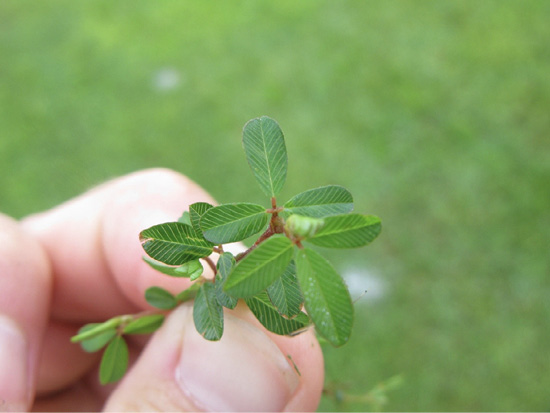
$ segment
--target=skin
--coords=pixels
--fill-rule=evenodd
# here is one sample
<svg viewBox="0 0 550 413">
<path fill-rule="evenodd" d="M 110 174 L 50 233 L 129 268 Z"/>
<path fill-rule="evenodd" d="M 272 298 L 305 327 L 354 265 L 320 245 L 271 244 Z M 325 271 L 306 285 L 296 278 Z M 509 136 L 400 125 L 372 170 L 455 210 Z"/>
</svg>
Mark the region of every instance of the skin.
<svg viewBox="0 0 550 413">
<path fill-rule="evenodd" d="M 317 408 L 323 385 L 323 361 L 321 351 L 312 331 L 308 331 L 293 338 L 277 336 L 264 330 L 243 306 L 226 314 L 224 338 L 216 344 L 206 343 L 195 331 L 189 305 L 177 309 L 151 338 L 136 335 L 129 341 L 131 367 L 121 382 L 105 386 L 98 384 L 97 372 L 100 354 L 85 353 L 68 339 L 85 323 L 102 321 L 116 315 L 136 313 L 150 308 L 144 300 L 143 293 L 148 286 L 157 285 L 177 293 L 187 286 L 188 280 L 171 278 L 156 272 L 142 262 L 143 253 L 137 236 L 141 230 L 157 223 L 175 221 L 190 204 L 201 201 L 215 203 L 211 197 L 186 177 L 164 168 L 137 172 L 108 182 L 51 210 L 30 216 L 19 222 L 0 214 L 0 349 L 10 356 L 0 357 L 0 411 L 97 411 L 101 410 L 134 411 L 259 410 L 312 411 Z"/>
</svg>

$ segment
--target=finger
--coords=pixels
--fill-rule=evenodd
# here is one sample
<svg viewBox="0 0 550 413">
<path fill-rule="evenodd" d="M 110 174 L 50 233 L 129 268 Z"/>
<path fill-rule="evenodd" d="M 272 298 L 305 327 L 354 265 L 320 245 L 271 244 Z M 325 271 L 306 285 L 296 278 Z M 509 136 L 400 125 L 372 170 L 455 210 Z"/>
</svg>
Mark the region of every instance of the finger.
<svg viewBox="0 0 550 413">
<path fill-rule="evenodd" d="M 56 282 L 53 293 L 52 312 L 56 319 L 68 321 L 95 321 L 147 307 L 143 294 L 150 285 L 158 285 L 181 290 L 187 286 L 187 280 L 169 278 L 155 271 L 142 262 L 143 251 L 139 242 L 139 232 L 152 225 L 168 221 L 175 221 L 190 204 L 198 201 L 213 202 L 210 196 L 194 183 L 180 174 L 165 169 L 155 169 L 138 172 L 109 182 L 52 210 L 24 219 L 24 226 L 39 239 L 50 257 Z"/>
<path fill-rule="evenodd" d="M 307 332 L 293 338 L 268 335 L 255 323 L 249 322 L 246 316 L 239 317 L 240 310 L 225 313 L 224 334 L 219 342 L 206 341 L 194 328 L 191 305 L 183 305 L 170 315 L 163 326 L 155 335 L 137 362 L 108 400 L 106 411 L 310 411 L 315 410 L 319 402 L 323 383 L 323 370 L 322 353 L 312 332 Z"/>
<path fill-rule="evenodd" d="M 0 243 L 2 250 L 0 257 L 0 410 L 22 411 L 29 408 L 34 392 L 34 385 L 41 345 L 48 314 L 51 286 L 50 268 L 45 253 L 37 242 L 24 232 L 17 223 L 4 215 L 0 215 Z"/>
</svg>

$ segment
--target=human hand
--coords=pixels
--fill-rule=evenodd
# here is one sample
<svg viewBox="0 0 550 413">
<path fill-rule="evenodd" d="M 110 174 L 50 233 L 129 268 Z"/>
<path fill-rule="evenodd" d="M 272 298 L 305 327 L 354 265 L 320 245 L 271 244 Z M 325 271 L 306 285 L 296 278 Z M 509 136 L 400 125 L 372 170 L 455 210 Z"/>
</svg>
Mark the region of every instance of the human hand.
<svg viewBox="0 0 550 413">
<path fill-rule="evenodd" d="M 197 333 L 193 323 L 191 307 L 184 305 L 173 312 L 150 340 L 140 337 L 129 341 L 131 368 L 121 382 L 114 385 L 100 386 L 97 377 L 99 354 L 83 352 L 78 345 L 70 343 L 70 337 L 85 323 L 101 321 L 116 315 L 134 313 L 149 308 L 142 293 L 150 286 L 157 285 L 176 293 L 182 290 L 188 280 L 174 279 L 155 272 L 141 260 L 143 253 L 137 236 L 141 230 L 157 223 L 176 220 L 188 205 L 200 201 L 215 203 L 201 188 L 183 176 L 167 170 L 155 169 L 135 173 L 106 183 L 52 210 L 26 218 L 20 223 L 0 215 L 0 388 L 0 410 L 79 411 L 181 411 L 211 410 L 226 411 L 307 411 L 316 409 L 323 386 L 323 366 L 322 353 L 313 333 L 309 331 L 292 338 L 270 334 L 243 308 L 225 314 L 225 333 L 219 342 L 208 342 Z"/>
</svg>

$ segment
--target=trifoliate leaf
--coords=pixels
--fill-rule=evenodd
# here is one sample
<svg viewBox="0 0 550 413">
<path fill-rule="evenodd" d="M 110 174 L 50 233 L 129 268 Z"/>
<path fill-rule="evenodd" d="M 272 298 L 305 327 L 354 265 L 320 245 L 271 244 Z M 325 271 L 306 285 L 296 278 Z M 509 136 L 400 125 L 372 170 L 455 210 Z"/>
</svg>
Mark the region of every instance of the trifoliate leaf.
<svg viewBox="0 0 550 413">
<path fill-rule="evenodd" d="M 280 314 L 288 318 L 292 318 L 300 313 L 303 302 L 303 297 L 296 276 L 295 262 L 292 260 L 288 265 L 281 277 L 276 279 L 267 289 L 267 293 L 269 298 Z"/>
<path fill-rule="evenodd" d="M 152 306 L 161 309 L 171 309 L 177 306 L 178 302 L 175 296 L 166 290 L 160 287 L 155 286 L 148 288 L 145 292 L 145 298 L 148 303 Z"/>
<path fill-rule="evenodd" d="M 147 264 L 156 270 L 164 274 L 175 277 L 182 277 L 195 279 L 202 275 L 203 267 L 199 260 L 195 260 L 191 261 L 185 263 L 180 266 L 169 266 L 151 259 L 151 258 L 144 256 L 143 259 Z"/>
<path fill-rule="evenodd" d="M 323 227 L 311 238 L 306 241 L 319 246 L 331 248 L 352 248 L 364 246 L 373 241 L 379 234 L 381 230 L 381 223 L 378 217 L 371 215 L 349 214 L 328 217 L 324 219 L 325 223 Z"/>
<path fill-rule="evenodd" d="M 221 244 L 240 241 L 257 233 L 266 227 L 269 217 L 265 208 L 260 205 L 245 203 L 238 203 L 234 204 L 226 204 L 214 207 L 205 212 L 200 221 L 200 226 L 206 239 L 216 244 Z"/>
<path fill-rule="evenodd" d="M 236 265 L 226 281 L 224 289 L 226 293 L 233 297 L 238 298 L 251 297 L 266 289 L 270 285 L 279 277 L 281 276 L 292 258 L 294 245 L 287 237 L 281 234 L 277 234 L 262 242 Z"/>
<path fill-rule="evenodd" d="M 133 320 L 124 327 L 123 334 L 149 334 L 157 330 L 162 324 L 165 318 L 165 316 L 161 314 L 150 314 Z"/>
<path fill-rule="evenodd" d="M 117 336 L 112 340 L 104 351 L 100 366 L 99 376 L 101 384 L 105 385 L 105 384 L 118 381 L 123 376 L 127 369 L 128 365 L 129 354 L 127 345 L 123 337 Z"/>
<path fill-rule="evenodd" d="M 245 302 L 252 312 L 264 327 L 270 331 L 280 335 L 285 335 L 293 333 L 299 330 L 303 329 L 309 325 L 309 318 L 305 313 L 301 313 L 296 317 L 292 319 L 288 319 L 281 316 L 277 310 L 273 305 L 265 292 L 263 292 L 255 296 L 245 299 Z"/>
<path fill-rule="evenodd" d="M 331 264 L 315 251 L 307 248 L 298 251 L 296 255 L 296 262 L 297 276 L 305 301 L 305 307 L 316 327 L 317 331 L 335 346 L 340 346 L 347 342 L 351 333 L 353 321 L 353 306 L 349 292 L 344 282 L 340 276 L 334 269 Z"/>
<path fill-rule="evenodd" d="M 80 343 L 83 350 L 87 352 L 95 352 L 99 350 L 109 343 L 112 338 L 116 336 L 117 331 L 115 327 L 109 327 L 109 328 L 98 333 L 87 339 L 81 340 Z M 98 327 L 102 326 L 102 323 L 92 323 L 84 326 L 79 330 L 78 334 L 80 334 L 91 331 Z"/>
<path fill-rule="evenodd" d="M 223 308 L 218 301 L 216 297 L 215 286 L 211 283 L 206 283 L 201 286 L 195 299 L 193 311 L 193 317 L 196 329 L 202 336 L 208 340 L 215 341 L 219 340 L 223 334 L 224 321 L 223 316 Z"/>
<path fill-rule="evenodd" d="M 309 190 L 301 193 L 295 196 L 284 204 L 284 214 L 289 213 L 312 217 L 321 218 L 329 216 L 348 213 L 353 210 L 353 198 L 350 192 L 342 186 L 330 185 Z"/>
<path fill-rule="evenodd" d="M 217 265 L 217 269 L 215 287 L 217 298 L 221 305 L 227 308 L 232 309 L 237 305 L 238 299 L 229 296 L 223 289 L 228 276 L 232 270 L 235 265 L 235 259 L 230 252 L 224 252 L 218 260 Z"/>
<path fill-rule="evenodd" d="M 170 265 L 181 265 L 190 261 L 208 256 L 212 253 L 212 245 L 196 234 L 191 226 L 177 222 L 167 223 L 156 225 L 145 230 L 140 233 L 140 240 L 145 251 L 152 258 L 163 263 Z"/>
<path fill-rule="evenodd" d="M 267 116 L 263 116 L 259 118 L 253 119 L 244 126 L 243 133 L 243 147 L 246 154 L 247 160 L 258 183 L 265 194 L 271 197 L 276 197 L 283 186 L 286 179 L 288 161 L 285 143 L 283 134 L 277 122 Z"/>
<path fill-rule="evenodd" d="M 202 230 L 200 226 L 200 220 L 206 211 L 213 207 L 212 205 L 205 202 L 198 202 L 189 206 L 190 221 L 193 228 L 197 234 L 202 234 Z"/>
</svg>

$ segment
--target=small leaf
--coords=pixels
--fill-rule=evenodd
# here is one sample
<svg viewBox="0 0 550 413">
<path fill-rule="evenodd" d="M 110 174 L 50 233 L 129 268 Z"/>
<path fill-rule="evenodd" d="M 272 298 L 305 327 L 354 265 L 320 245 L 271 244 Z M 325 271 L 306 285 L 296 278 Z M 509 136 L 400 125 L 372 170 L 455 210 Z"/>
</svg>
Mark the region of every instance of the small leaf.
<svg viewBox="0 0 550 413">
<path fill-rule="evenodd" d="M 224 252 L 218 260 L 217 265 L 217 269 L 215 286 L 217 298 L 221 305 L 227 308 L 232 309 L 237 305 L 238 299 L 229 296 L 223 289 L 228 276 L 232 270 L 235 265 L 235 259 L 230 252 Z"/>
<path fill-rule="evenodd" d="M 122 316 L 118 316 L 110 319 L 102 323 L 94 323 L 88 324 L 82 327 L 79 331 L 77 335 L 71 337 L 71 342 L 75 343 L 95 337 L 101 334 L 106 331 L 117 328 L 121 324 L 122 320 Z"/>
<path fill-rule="evenodd" d="M 100 366 L 99 376 L 101 384 L 106 385 L 104 384 L 115 382 L 122 378 L 127 369 L 129 356 L 126 342 L 121 336 L 117 336 L 108 345 L 103 355 Z"/>
<path fill-rule="evenodd" d="M 378 217 L 371 215 L 348 214 L 324 218 L 325 224 L 314 236 L 306 241 L 319 246 L 333 248 L 351 248 L 360 247 L 368 244 L 374 240 L 379 234 L 381 230 L 381 223 Z"/>
<path fill-rule="evenodd" d="M 161 314 L 153 314 L 144 316 L 131 321 L 125 327 L 123 331 L 124 334 L 149 334 L 157 330 L 162 324 L 165 318 L 165 316 Z"/>
<path fill-rule="evenodd" d="M 261 243 L 236 265 L 226 281 L 224 289 L 230 296 L 237 298 L 251 297 L 264 290 L 282 275 L 292 257 L 294 245 L 287 237 L 281 234 L 276 234 Z"/>
<path fill-rule="evenodd" d="M 212 246 L 205 240 L 197 235 L 191 226 L 177 222 L 169 222 L 151 227 L 141 232 L 140 239 L 143 248 L 150 257 L 156 260 L 169 265 L 181 265 L 189 261 L 208 256 L 212 253 Z"/>
<path fill-rule="evenodd" d="M 223 308 L 218 301 L 216 297 L 215 286 L 211 283 L 206 283 L 201 286 L 195 299 L 193 311 L 193 317 L 196 329 L 206 340 L 217 341 L 222 337 L 224 324 L 223 317 Z"/>
<path fill-rule="evenodd" d="M 244 127 L 243 132 L 243 146 L 249 164 L 255 177 L 264 193 L 271 197 L 276 197 L 283 186 L 286 179 L 288 161 L 285 143 L 283 134 L 277 122 L 266 116 L 250 120 Z"/>
<path fill-rule="evenodd" d="M 245 203 L 238 203 L 234 204 L 226 204 L 214 207 L 205 212 L 200 221 L 200 226 L 206 239 L 216 244 L 223 244 L 242 240 L 257 233 L 266 227 L 269 217 L 265 208 L 260 205 Z"/>
<path fill-rule="evenodd" d="M 144 256 L 143 260 L 154 269 L 164 274 L 175 277 L 195 278 L 195 279 L 202 275 L 203 267 L 199 260 L 195 260 L 191 261 L 185 263 L 180 266 L 169 266 L 162 263 L 156 261 L 148 257 Z"/>
<path fill-rule="evenodd" d="M 200 284 L 198 283 L 193 283 L 191 286 L 184 290 L 179 293 L 176 297 L 178 303 L 181 303 L 194 299 L 200 288 Z"/>
<path fill-rule="evenodd" d="M 279 313 L 288 318 L 292 318 L 300 313 L 303 302 L 303 297 L 296 276 L 295 262 L 292 260 L 288 265 L 281 277 L 276 279 L 274 283 L 267 287 L 267 293 L 271 301 L 279 312 Z"/>
<path fill-rule="evenodd" d="M 350 213 L 353 209 L 353 198 L 350 192 L 343 187 L 335 185 L 330 185 L 309 190 L 301 193 L 295 196 L 284 204 L 285 213 L 289 212 L 295 214 L 312 217 L 321 218 L 333 215 Z"/>
<path fill-rule="evenodd" d="M 83 350 L 87 352 L 95 352 L 99 350 L 109 343 L 114 336 L 116 335 L 117 331 L 115 327 L 110 327 L 108 329 L 96 334 L 90 338 L 82 340 L 80 343 Z M 102 323 L 92 323 L 84 326 L 79 330 L 79 334 L 91 331 L 95 328 L 102 325 Z"/>
<path fill-rule="evenodd" d="M 314 236 L 324 225 L 324 219 L 308 217 L 295 214 L 292 214 L 286 221 L 285 226 L 285 230 L 290 234 L 295 237 L 302 239 L 306 239 Z"/>
<path fill-rule="evenodd" d="M 148 288 L 145 292 L 145 298 L 148 303 L 152 306 L 161 309 L 171 309 L 177 306 L 178 302 L 175 296 L 166 290 L 160 287 L 155 286 Z"/>
<path fill-rule="evenodd" d="M 309 325 L 309 318 L 305 313 L 301 313 L 293 319 L 289 319 L 282 317 L 270 301 L 266 293 L 263 292 L 253 297 L 247 298 L 246 297 L 245 302 L 252 312 L 264 327 L 270 331 L 280 335 L 285 335 L 293 333 L 299 330 L 303 329 Z"/>
<path fill-rule="evenodd" d="M 196 233 L 202 235 L 202 230 L 200 226 L 200 220 L 206 211 L 213 207 L 212 205 L 205 202 L 198 202 L 189 206 L 189 211 L 191 224 Z"/>
<path fill-rule="evenodd" d="M 188 211 L 184 211 L 181 217 L 180 218 L 179 217 L 177 222 L 179 222 L 187 225 L 191 225 L 190 214 Z"/>
<path fill-rule="evenodd" d="M 297 251 L 296 258 L 297 276 L 305 301 L 305 307 L 316 327 L 317 331 L 335 346 L 343 345 L 349 339 L 353 322 L 353 306 L 349 292 L 344 282 L 328 261 L 313 250 L 307 248 Z"/>
</svg>

